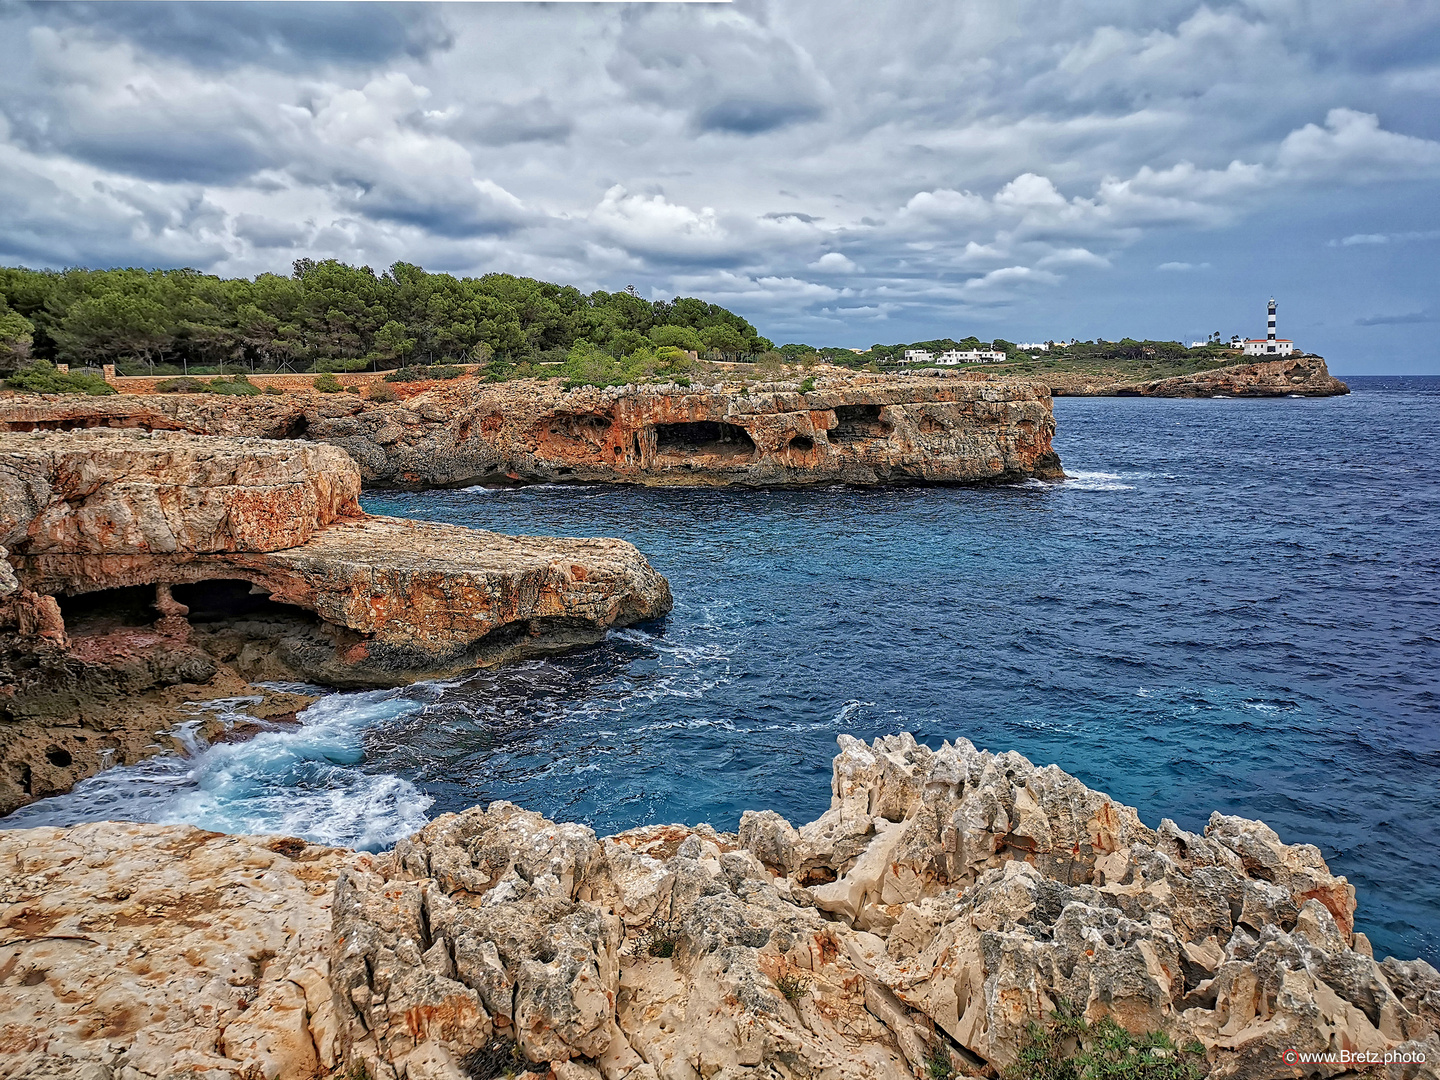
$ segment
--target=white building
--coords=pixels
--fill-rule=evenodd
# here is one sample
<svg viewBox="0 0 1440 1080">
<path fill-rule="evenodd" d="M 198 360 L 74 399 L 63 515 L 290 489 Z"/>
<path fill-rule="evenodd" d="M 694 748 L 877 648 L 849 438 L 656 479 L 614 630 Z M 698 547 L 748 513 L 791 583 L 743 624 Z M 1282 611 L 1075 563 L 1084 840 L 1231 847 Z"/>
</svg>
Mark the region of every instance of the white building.
<svg viewBox="0 0 1440 1080">
<path fill-rule="evenodd" d="M 1276 302 L 1273 297 L 1269 300 L 1267 323 L 1267 339 L 1246 339 L 1243 345 L 1243 353 L 1248 356 L 1289 356 L 1294 350 L 1293 342 L 1288 339 L 1278 339 L 1276 335 Z"/>
<path fill-rule="evenodd" d="M 928 364 L 934 362 L 934 356 L 929 351 L 923 350 L 911 349 L 905 351 L 903 357 L 902 363 L 917 363 Z"/>
<path fill-rule="evenodd" d="M 1027 351 L 1032 351 L 1048 352 L 1050 348 L 1050 343 L 1046 342 L 1038 342 L 1036 343 L 1018 343 L 1017 348 Z"/>
<path fill-rule="evenodd" d="M 963 363 L 977 363 L 1000 362 L 1006 360 L 1006 354 L 1000 351 L 980 350 L 949 350 L 942 353 L 935 362 L 940 365 L 953 366 Z"/>
</svg>

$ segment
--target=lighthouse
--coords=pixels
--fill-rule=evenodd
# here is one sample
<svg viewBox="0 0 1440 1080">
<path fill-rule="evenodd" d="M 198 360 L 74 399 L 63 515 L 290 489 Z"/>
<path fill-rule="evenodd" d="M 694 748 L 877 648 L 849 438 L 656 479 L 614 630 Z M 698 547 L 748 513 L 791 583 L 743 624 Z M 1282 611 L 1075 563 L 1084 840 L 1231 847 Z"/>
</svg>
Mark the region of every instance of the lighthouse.
<svg viewBox="0 0 1440 1080">
<path fill-rule="evenodd" d="M 1247 339 L 1242 347 L 1246 356 L 1283 356 L 1292 354 L 1294 347 L 1290 339 L 1277 339 L 1277 302 L 1273 297 L 1269 300 L 1267 312 L 1267 337 L 1263 339 Z"/>
</svg>

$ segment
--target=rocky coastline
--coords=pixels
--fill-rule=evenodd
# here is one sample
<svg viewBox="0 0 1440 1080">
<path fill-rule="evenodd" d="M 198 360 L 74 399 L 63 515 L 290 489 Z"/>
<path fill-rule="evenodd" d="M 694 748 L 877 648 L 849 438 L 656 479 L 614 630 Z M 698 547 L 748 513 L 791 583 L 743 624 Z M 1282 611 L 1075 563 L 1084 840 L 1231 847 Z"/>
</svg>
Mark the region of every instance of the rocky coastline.
<svg viewBox="0 0 1440 1080">
<path fill-rule="evenodd" d="M 1053 396 L 1127 396 L 1179 398 L 1230 397 L 1323 397 L 1349 394 L 1349 388 L 1344 382 L 1330 375 L 1324 358 L 1305 354 L 1277 360 L 1236 364 L 1195 373 L 1154 380 L 1137 380 L 1112 376 L 1071 373 L 1045 376 Z"/>
<path fill-rule="evenodd" d="M 668 584 L 632 545 L 619 540 L 513 537 L 452 526 L 365 515 L 359 505 L 360 473 L 350 457 L 337 448 L 304 442 L 105 429 L 0 434 L 0 813 L 58 791 L 107 765 L 125 763 L 174 745 L 156 733 L 194 715 L 193 701 L 247 694 L 262 699 L 250 712 L 261 720 L 285 719 L 312 699 L 249 687 L 256 680 L 294 680 L 334 687 L 392 686 L 600 641 L 608 629 L 660 617 L 672 606 Z"/>
<path fill-rule="evenodd" d="M 1134 1034 L 1164 1032 L 1179 1053 L 1214 1078 L 1359 1077 L 1349 1064 L 1287 1064 L 1288 1055 L 1390 1054 L 1393 1063 L 1362 1074 L 1406 1080 L 1440 1076 L 1440 973 L 1422 960 L 1377 959 L 1355 924 L 1355 890 L 1308 845 L 1288 845 L 1261 822 L 1214 814 L 1201 835 L 1140 815 L 1056 768 L 958 741 L 933 750 L 899 734 L 867 743 L 841 735 L 829 811 L 798 829 L 772 811 L 746 811 L 736 832 L 677 825 L 643 827 L 605 838 L 503 802 L 442 816 L 392 850 L 371 855 L 272 837 L 225 836 L 192 828 L 110 824 L 0 832 L 0 1079 L 148 1080 L 192 1074 L 223 1080 L 367 1075 L 375 1080 L 448 1080 L 522 1074 L 559 1080 L 757 1080 L 776 1077 L 905 1080 L 924 1075 L 1011 1076 L 1035 1029 L 1064 1008 L 1093 1025 L 1108 1018 Z"/>
<path fill-rule="evenodd" d="M 358 395 L 305 392 L 249 397 L 167 394 L 99 398 L 22 396 L 0 401 L 0 429 L 14 432 L 112 427 L 313 441 L 341 448 L 353 458 L 368 486 L 414 488 L 542 482 L 611 482 L 663 486 L 790 486 L 806 484 L 1004 483 L 1063 475 L 1052 441 L 1056 425 L 1047 388 L 1023 381 L 981 382 L 949 376 L 880 376 L 825 369 L 804 380 L 774 383 L 563 388 L 559 380 L 519 380 L 491 385 L 471 378 L 432 384 L 399 402 L 372 402 Z"/>
</svg>

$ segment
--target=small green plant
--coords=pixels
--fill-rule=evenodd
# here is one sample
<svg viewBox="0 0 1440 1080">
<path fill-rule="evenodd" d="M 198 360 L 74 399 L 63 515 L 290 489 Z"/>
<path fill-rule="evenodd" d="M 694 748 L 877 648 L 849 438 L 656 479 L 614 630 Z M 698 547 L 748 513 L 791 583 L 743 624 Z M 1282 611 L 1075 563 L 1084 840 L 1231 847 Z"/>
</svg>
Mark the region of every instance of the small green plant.
<svg viewBox="0 0 1440 1080">
<path fill-rule="evenodd" d="M 383 382 L 375 382 L 369 386 L 366 396 L 368 400 L 378 403 L 388 403 L 397 401 L 400 397 L 390 386 Z"/>
<path fill-rule="evenodd" d="M 341 383 L 333 373 L 323 373 L 315 377 L 313 384 L 315 389 L 325 393 L 337 393 L 343 390 Z"/>
<path fill-rule="evenodd" d="M 674 956 L 680 933 L 680 925 L 678 921 L 656 917 L 643 927 L 636 939 L 636 955 L 667 959 Z"/>
<path fill-rule="evenodd" d="M 806 377 L 800 385 L 800 393 L 808 393 L 814 391 L 816 383 L 814 377 Z"/>
<path fill-rule="evenodd" d="M 360 386 L 351 384 L 344 387 L 344 392 L 351 394 L 358 395 L 361 393 Z"/>
<path fill-rule="evenodd" d="M 955 1075 L 954 1067 L 948 1050 L 942 1045 L 938 1045 L 931 1050 L 925 1061 L 925 1075 L 931 1080 L 951 1080 Z"/>
<path fill-rule="evenodd" d="M 108 384 L 103 378 L 92 375 L 63 373 L 46 361 L 34 361 L 9 376 L 5 381 L 9 389 L 46 394 L 85 394 L 93 396 L 102 396 L 117 393 L 116 389 Z"/>
<path fill-rule="evenodd" d="M 528 1070 L 515 1042 L 496 1037 L 484 1046 L 465 1055 L 460 1062 L 460 1068 L 470 1080 L 498 1080 L 515 1077 Z"/>
<path fill-rule="evenodd" d="M 774 984 L 786 1000 L 792 1004 L 798 1001 L 800 997 L 808 991 L 812 985 L 810 980 L 796 973 L 788 972 L 774 978 Z"/>
<path fill-rule="evenodd" d="M 277 386 L 271 385 L 265 388 L 264 392 L 266 395 L 277 396 L 282 396 L 286 392 Z"/>
</svg>

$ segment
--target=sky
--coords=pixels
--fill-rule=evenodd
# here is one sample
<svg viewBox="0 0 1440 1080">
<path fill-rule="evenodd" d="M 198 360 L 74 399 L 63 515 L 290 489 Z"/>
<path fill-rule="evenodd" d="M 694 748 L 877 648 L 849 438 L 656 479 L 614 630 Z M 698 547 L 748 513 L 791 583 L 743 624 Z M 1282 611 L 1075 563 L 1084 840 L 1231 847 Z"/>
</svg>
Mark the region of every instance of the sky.
<svg viewBox="0 0 1440 1080">
<path fill-rule="evenodd" d="M 984 339 L 1263 336 L 1266 300 L 1278 299 L 1280 335 L 1326 357 L 1336 374 L 1440 372 L 1440 5 L 1434 0 L 1247 0 L 1237 3 L 1176 1 L 738 0 L 734 3 L 22 3 L 0 0 L 0 265 L 193 267 L 229 276 L 288 271 L 294 259 L 332 257 L 382 270 L 397 260 L 464 275 L 503 271 L 612 292 L 632 284 L 649 298 L 695 295 L 738 311 L 774 340 L 857 347 L 973 334 Z"/>
</svg>

